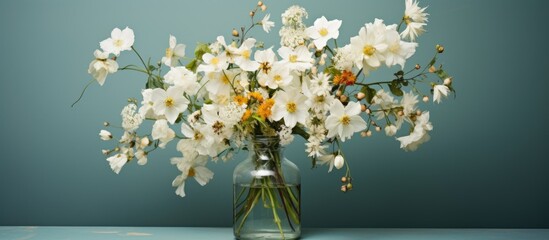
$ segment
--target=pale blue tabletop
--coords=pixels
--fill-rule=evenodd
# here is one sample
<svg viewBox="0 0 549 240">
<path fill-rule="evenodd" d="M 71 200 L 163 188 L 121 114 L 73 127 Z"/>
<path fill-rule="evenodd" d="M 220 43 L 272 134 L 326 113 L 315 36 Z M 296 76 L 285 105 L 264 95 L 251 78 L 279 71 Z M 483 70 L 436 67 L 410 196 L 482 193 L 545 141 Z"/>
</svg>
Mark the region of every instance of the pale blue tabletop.
<svg viewBox="0 0 549 240">
<path fill-rule="evenodd" d="M 78 240 L 105 239 L 133 239 L 186 240 L 204 240 L 233 239 L 232 228 L 195 228 L 173 227 L 56 227 L 4 226 L 0 229 L 0 239 L 28 240 L 26 239 L 57 240 L 74 239 Z M 452 240 L 456 239 L 471 240 L 549 240 L 549 229 L 355 229 L 340 228 L 336 229 L 322 228 L 312 229 L 304 229 L 301 239 L 316 239 L 323 240 L 346 239 L 404 240 Z"/>
</svg>

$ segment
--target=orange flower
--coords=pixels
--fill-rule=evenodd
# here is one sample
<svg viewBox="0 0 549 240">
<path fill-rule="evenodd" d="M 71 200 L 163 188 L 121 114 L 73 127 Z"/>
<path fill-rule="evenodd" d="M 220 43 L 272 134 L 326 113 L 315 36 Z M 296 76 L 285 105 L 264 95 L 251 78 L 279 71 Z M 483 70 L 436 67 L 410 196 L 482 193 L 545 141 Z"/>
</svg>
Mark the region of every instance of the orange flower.
<svg viewBox="0 0 549 240">
<path fill-rule="evenodd" d="M 243 115 L 241 119 L 242 121 L 243 122 L 247 120 L 251 115 L 252 113 L 250 109 L 247 109 Z"/>
<path fill-rule="evenodd" d="M 263 101 L 263 95 L 262 97 L 261 93 L 257 92 L 251 92 L 250 91 L 249 96 L 257 100 L 257 101 L 261 101 L 259 102 Z"/>
<path fill-rule="evenodd" d="M 247 98 L 241 95 L 238 95 L 234 97 L 234 100 L 237 104 L 241 106 L 247 104 L 248 100 Z"/>
<path fill-rule="evenodd" d="M 271 110 L 275 102 L 273 99 L 267 99 L 266 101 L 261 104 L 258 108 L 257 112 L 260 117 L 264 120 L 272 115 L 272 110 Z"/>
<path fill-rule="evenodd" d="M 333 84 L 335 85 L 340 84 L 350 85 L 354 85 L 356 78 L 352 72 L 344 70 L 340 75 L 336 75 L 333 80 Z"/>
</svg>

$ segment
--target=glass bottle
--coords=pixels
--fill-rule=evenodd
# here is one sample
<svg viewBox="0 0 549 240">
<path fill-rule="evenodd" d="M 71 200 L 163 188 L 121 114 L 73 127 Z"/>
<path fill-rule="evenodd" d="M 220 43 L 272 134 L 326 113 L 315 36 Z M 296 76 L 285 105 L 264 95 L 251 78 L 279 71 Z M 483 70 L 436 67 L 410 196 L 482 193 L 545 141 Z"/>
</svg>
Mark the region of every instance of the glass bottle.
<svg viewBox="0 0 549 240">
<path fill-rule="evenodd" d="M 249 142 L 248 146 L 249 156 L 235 168 L 233 176 L 233 229 L 236 239 L 299 239 L 301 233 L 300 184 L 300 173 L 296 165 L 284 157 L 278 137 L 262 136 L 254 136 Z"/>
</svg>

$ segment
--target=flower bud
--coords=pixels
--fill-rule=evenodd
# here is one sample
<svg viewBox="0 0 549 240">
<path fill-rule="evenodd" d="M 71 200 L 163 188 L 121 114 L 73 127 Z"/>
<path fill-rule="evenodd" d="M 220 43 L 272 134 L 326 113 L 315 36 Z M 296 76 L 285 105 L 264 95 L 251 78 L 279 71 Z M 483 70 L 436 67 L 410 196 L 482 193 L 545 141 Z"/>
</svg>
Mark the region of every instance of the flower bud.
<svg viewBox="0 0 549 240">
<path fill-rule="evenodd" d="M 342 185 L 341 187 L 341 191 L 344 192 L 348 191 L 347 190 L 347 189 L 346 185 Z"/>
<path fill-rule="evenodd" d="M 266 11 L 267 10 L 267 6 L 266 5 L 262 5 L 261 8 L 262 11 Z"/>
<path fill-rule="evenodd" d="M 429 103 L 429 97 L 427 96 L 423 96 L 423 100 L 422 98 L 423 102 L 427 103 L 428 101 Z"/>
<path fill-rule="evenodd" d="M 112 139 L 112 135 L 109 131 L 103 130 L 101 130 L 99 134 L 100 138 L 105 141 L 107 141 L 111 139 Z"/>
<path fill-rule="evenodd" d="M 250 17 L 252 17 L 256 14 L 255 13 L 254 11 L 250 11 L 249 14 Z"/>
<path fill-rule="evenodd" d="M 394 125 L 387 125 L 385 128 L 385 132 L 387 136 L 393 136 L 395 135 L 397 131 L 397 127 Z"/>
<path fill-rule="evenodd" d="M 418 70 L 422 67 L 418 64 L 416 64 L 415 67 L 416 70 Z"/>
<path fill-rule="evenodd" d="M 366 109 L 365 112 L 367 114 L 371 114 L 371 110 L 370 109 Z"/>
<path fill-rule="evenodd" d="M 260 7 L 264 4 L 263 3 L 262 1 L 258 1 L 257 6 L 261 6 Z"/>
<path fill-rule="evenodd" d="M 449 86 L 452 82 L 452 78 L 451 77 L 447 77 L 449 78 L 444 79 L 444 85 Z"/>
<path fill-rule="evenodd" d="M 345 176 L 341 178 L 341 182 L 345 183 L 346 181 L 347 183 L 347 178 Z"/>
<path fill-rule="evenodd" d="M 107 127 L 111 124 L 110 123 L 105 121 L 103 124 L 106 128 Z"/>
<path fill-rule="evenodd" d="M 110 153 L 110 150 L 103 149 L 102 152 L 102 154 L 107 155 Z"/>
<path fill-rule="evenodd" d="M 417 116 L 421 116 L 422 112 L 419 110 L 417 110 L 416 113 Z"/>
<path fill-rule="evenodd" d="M 233 27 L 232 34 L 234 37 L 239 37 L 239 32 L 234 28 Z"/>
<path fill-rule="evenodd" d="M 400 110 L 397 112 L 398 116 L 403 116 L 404 114 L 405 113 L 401 110 Z"/>
<path fill-rule="evenodd" d="M 380 126 L 376 126 L 375 128 L 376 132 L 380 132 L 381 131 L 381 127 Z"/>
<path fill-rule="evenodd" d="M 444 47 L 442 45 L 438 45 L 437 43 L 436 48 L 437 52 L 439 53 L 443 53 L 444 51 Z"/>
<path fill-rule="evenodd" d="M 337 90 L 336 92 L 336 96 L 338 97 L 342 96 L 342 91 L 341 90 Z"/>
<path fill-rule="evenodd" d="M 337 169 L 341 169 L 342 168 L 344 164 L 344 160 L 343 156 L 339 155 L 337 155 L 334 160 L 334 165 Z"/>
<path fill-rule="evenodd" d="M 434 73 L 436 70 L 437 69 L 433 66 L 432 65 L 429 69 L 430 74 L 431 73 Z"/>
<path fill-rule="evenodd" d="M 361 92 L 359 92 L 358 94 L 357 92 L 356 98 L 359 100 L 361 100 L 365 98 L 365 93 Z"/>
<path fill-rule="evenodd" d="M 365 131 L 363 131 L 360 133 L 361 137 L 366 137 L 367 136 L 367 132 Z"/>
<path fill-rule="evenodd" d="M 145 137 L 140 140 L 140 147 L 143 148 L 147 147 L 150 143 L 150 139 L 149 141 L 148 137 L 145 136 Z"/>
<path fill-rule="evenodd" d="M 368 137 L 372 136 L 372 131 L 370 130 L 369 129 L 366 133 L 367 138 Z"/>
<path fill-rule="evenodd" d="M 345 95 L 341 95 L 339 98 L 342 103 L 345 102 L 349 101 L 348 100 L 348 97 Z"/>
<path fill-rule="evenodd" d="M 311 69 L 311 73 L 314 75 L 316 75 L 318 70 L 317 67 L 313 66 Z"/>
<path fill-rule="evenodd" d="M 367 105 L 361 104 L 361 111 L 364 112 L 368 110 L 366 106 Z"/>
<path fill-rule="evenodd" d="M 346 186 L 347 190 L 352 190 L 352 186 L 353 187 L 351 183 L 348 183 Z"/>
</svg>

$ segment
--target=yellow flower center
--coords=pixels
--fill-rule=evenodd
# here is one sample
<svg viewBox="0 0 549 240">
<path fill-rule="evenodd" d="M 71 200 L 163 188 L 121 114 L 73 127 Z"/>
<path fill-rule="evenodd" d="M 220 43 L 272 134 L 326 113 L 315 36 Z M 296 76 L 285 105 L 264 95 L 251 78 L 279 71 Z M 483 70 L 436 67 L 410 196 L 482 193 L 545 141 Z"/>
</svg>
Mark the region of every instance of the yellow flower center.
<svg viewBox="0 0 549 240">
<path fill-rule="evenodd" d="M 327 35 L 328 35 L 328 30 L 326 28 L 322 28 L 319 30 L 319 34 L 323 37 Z"/>
<path fill-rule="evenodd" d="M 217 65 L 219 62 L 219 58 L 215 57 L 211 59 L 210 64 L 215 65 Z"/>
<path fill-rule="evenodd" d="M 196 174 L 195 170 L 193 170 L 195 169 L 191 167 L 191 169 L 190 167 L 187 175 L 189 177 L 194 177 Z"/>
<path fill-rule="evenodd" d="M 376 48 L 370 45 L 366 45 L 365 47 L 364 45 L 363 51 L 364 55 L 371 56 L 376 52 Z"/>
<path fill-rule="evenodd" d="M 245 59 L 249 59 L 251 54 L 249 50 L 243 50 L 241 54 L 243 58 L 244 57 Z"/>
<path fill-rule="evenodd" d="M 230 80 L 226 74 L 224 72 L 221 77 L 222 82 L 225 84 L 229 84 Z"/>
<path fill-rule="evenodd" d="M 276 75 L 272 78 L 277 82 L 282 80 L 282 77 L 281 76 L 277 74 L 278 75 Z"/>
<path fill-rule="evenodd" d="M 113 44 L 117 47 L 121 47 L 123 44 L 123 40 L 119 39 L 115 40 L 114 40 Z"/>
<path fill-rule="evenodd" d="M 167 48 L 165 54 L 165 55 L 167 58 L 171 58 L 173 56 L 173 52 L 171 48 Z"/>
<path fill-rule="evenodd" d="M 195 132 L 194 137 L 193 135 L 194 140 L 200 140 L 204 137 L 203 136 L 200 132 Z"/>
<path fill-rule="evenodd" d="M 293 63 L 297 62 L 297 60 L 298 56 L 296 55 L 290 55 L 289 57 L 289 61 Z"/>
<path fill-rule="evenodd" d="M 412 22 L 412 19 L 408 16 L 404 16 L 403 18 L 404 22 L 408 25 Z"/>
<path fill-rule="evenodd" d="M 297 105 L 293 102 L 288 102 L 286 108 L 287 106 L 287 111 L 290 113 L 294 113 L 297 109 Z"/>
<path fill-rule="evenodd" d="M 349 116 L 345 115 L 344 115 L 340 118 L 340 122 L 344 125 L 349 125 L 351 120 Z"/>
<path fill-rule="evenodd" d="M 166 107 L 173 107 L 174 105 L 174 99 L 171 97 L 167 97 L 164 102 Z"/>
</svg>

